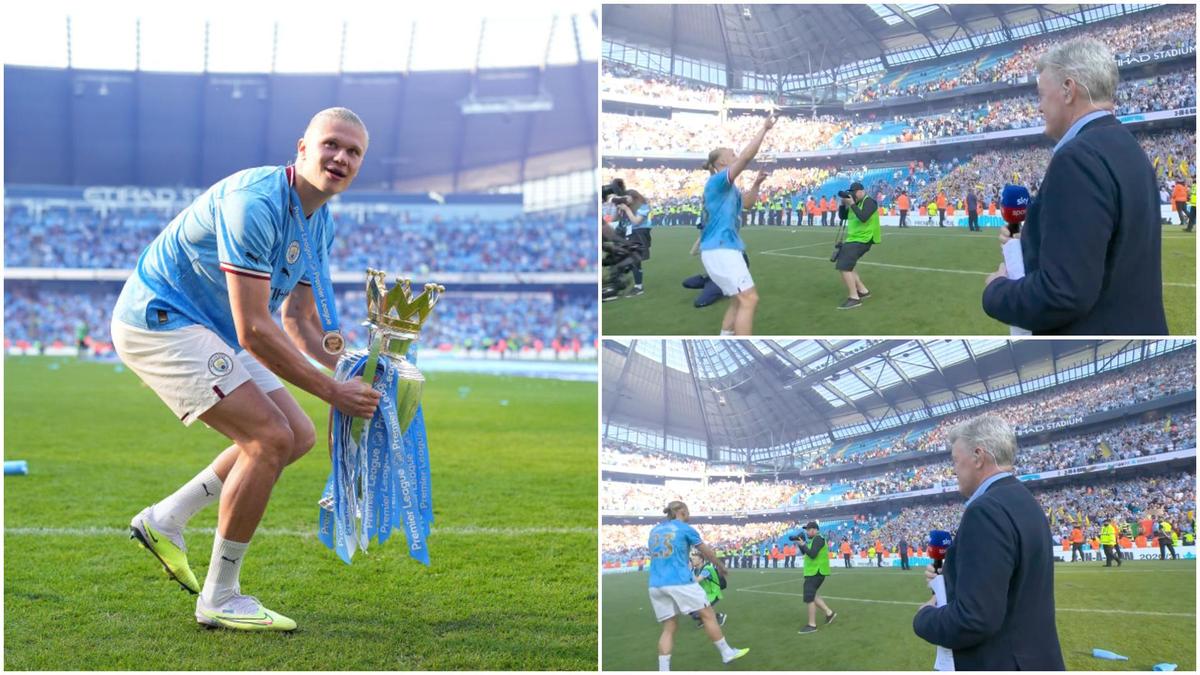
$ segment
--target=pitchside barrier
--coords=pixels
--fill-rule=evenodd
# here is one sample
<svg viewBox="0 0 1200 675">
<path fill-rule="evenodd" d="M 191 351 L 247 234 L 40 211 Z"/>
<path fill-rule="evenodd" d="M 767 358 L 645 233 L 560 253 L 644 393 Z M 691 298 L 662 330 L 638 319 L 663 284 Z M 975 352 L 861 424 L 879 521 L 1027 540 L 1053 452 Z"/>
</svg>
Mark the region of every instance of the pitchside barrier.
<svg viewBox="0 0 1200 675">
<path fill-rule="evenodd" d="M 922 216 L 913 211 L 909 211 L 906 221 L 906 225 L 917 227 L 937 227 L 939 220 L 937 216 Z M 978 223 L 981 228 L 998 228 L 1006 224 L 998 214 L 994 216 L 981 213 L 978 218 Z M 968 228 L 968 219 L 964 211 L 956 210 L 954 216 L 947 217 L 945 223 L 946 227 Z M 1172 205 L 1160 205 L 1160 216 L 1162 221 L 1175 224 L 1178 219 L 1178 214 Z M 880 225 L 886 227 L 898 227 L 900 219 L 898 215 L 880 215 Z"/>
<path fill-rule="evenodd" d="M 901 568 L 899 557 L 894 554 L 886 554 L 883 558 L 882 567 L 877 567 L 875 557 L 853 556 L 851 560 L 851 567 L 890 570 Z M 1123 548 L 1123 559 L 1146 560 L 1159 560 L 1160 554 L 1157 546 L 1147 546 L 1140 548 Z M 619 564 L 608 563 L 602 566 L 602 575 L 642 571 L 648 570 L 649 565 L 648 561 Z M 1178 545 L 1174 547 L 1179 560 L 1196 560 L 1196 547 L 1192 545 L 1187 546 Z M 909 565 L 913 570 L 922 568 L 932 563 L 932 558 L 917 556 L 909 556 Z M 1084 549 L 1085 561 L 1097 563 L 1104 560 L 1103 551 Z M 1053 554 L 1059 562 L 1071 562 L 1071 550 L 1064 551 L 1059 547 L 1054 547 Z M 839 569 L 844 569 L 844 561 L 839 557 L 830 559 L 831 570 L 834 574 Z M 733 568 L 734 570 L 775 569 L 785 569 L 781 560 L 778 566 L 768 565 L 763 567 Z M 797 564 L 794 571 L 802 575 L 802 567 Z"/>
</svg>

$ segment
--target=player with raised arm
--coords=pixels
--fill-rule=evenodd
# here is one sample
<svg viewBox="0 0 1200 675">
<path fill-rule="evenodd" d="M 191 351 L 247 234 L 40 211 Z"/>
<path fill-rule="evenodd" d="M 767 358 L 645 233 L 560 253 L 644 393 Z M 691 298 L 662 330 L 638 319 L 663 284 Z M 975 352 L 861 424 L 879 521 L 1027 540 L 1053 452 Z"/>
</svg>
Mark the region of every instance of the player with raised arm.
<svg viewBox="0 0 1200 675">
<path fill-rule="evenodd" d="M 756 203 L 758 190 L 766 176 L 762 171 L 758 174 L 749 192 L 743 195 L 736 185 L 736 179 L 755 157 L 767 133 L 776 121 L 772 112 L 764 120 L 760 130 L 739 155 L 729 148 L 718 148 L 711 151 L 704 166 L 711 174 L 704 187 L 703 200 L 705 212 L 705 225 L 698 242 L 702 262 L 708 275 L 731 301 L 722 321 L 721 335 L 751 335 L 754 314 L 758 301 L 754 283 L 743 255 L 745 247 L 739 235 L 742 210 Z"/>
<path fill-rule="evenodd" d="M 306 356 L 333 370 L 342 347 L 329 280 L 328 256 L 335 236 L 327 200 L 348 188 L 358 173 L 368 142 L 367 130 L 356 114 L 346 108 L 330 108 L 315 114 L 297 145 L 295 165 L 249 168 L 219 181 L 179 214 L 143 252 L 113 311 L 112 335 L 117 354 L 187 426 L 199 419 L 233 441 L 210 465 L 168 497 L 142 510 L 131 521 L 131 534 L 161 561 L 170 576 L 198 597 L 194 618 L 204 625 L 243 630 L 294 630 L 296 623 L 241 592 L 239 577 L 243 559 L 282 469 L 306 453 L 315 443 L 315 426 L 281 382 L 280 377 L 350 415 L 370 419 L 381 396 L 359 378 L 340 383 L 310 363 Z M 203 590 L 189 567 L 182 531 L 189 519 L 203 507 L 219 499 L 218 527 Z M 271 316 L 282 307 L 282 330 Z"/>
<path fill-rule="evenodd" d="M 658 648 L 660 671 L 669 671 L 674 635 L 678 625 L 676 615 L 697 613 L 707 635 L 717 648 L 725 664 L 748 654 L 749 648 L 737 649 L 728 645 L 704 591 L 696 581 L 689 564 L 689 553 L 692 547 L 723 576 L 728 576 L 728 571 L 716 556 L 712 548 L 702 542 L 699 533 L 686 522 L 690 515 L 685 503 L 672 500 L 664 510 L 667 519 L 653 528 L 650 533 L 648 546 L 650 553 L 649 593 L 652 607 L 662 627 Z"/>
</svg>

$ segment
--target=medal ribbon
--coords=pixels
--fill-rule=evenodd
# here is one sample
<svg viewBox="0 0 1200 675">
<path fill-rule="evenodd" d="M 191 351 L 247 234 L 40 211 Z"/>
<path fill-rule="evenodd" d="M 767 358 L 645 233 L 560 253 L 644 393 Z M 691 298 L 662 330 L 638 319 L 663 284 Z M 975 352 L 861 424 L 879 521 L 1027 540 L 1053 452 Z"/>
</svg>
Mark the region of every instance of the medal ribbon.
<svg viewBox="0 0 1200 675">
<path fill-rule="evenodd" d="M 301 249 L 312 285 L 316 307 L 323 328 L 326 333 L 338 331 L 339 323 L 330 275 L 325 274 L 324 255 L 320 253 L 312 237 L 317 232 L 310 228 L 294 188 L 290 188 L 290 213 L 297 221 L 301 234 L 300 239 Z M 294 175 L 294 167 L 288 167 L 287 173 L 290 185 Z"/>
</svg>

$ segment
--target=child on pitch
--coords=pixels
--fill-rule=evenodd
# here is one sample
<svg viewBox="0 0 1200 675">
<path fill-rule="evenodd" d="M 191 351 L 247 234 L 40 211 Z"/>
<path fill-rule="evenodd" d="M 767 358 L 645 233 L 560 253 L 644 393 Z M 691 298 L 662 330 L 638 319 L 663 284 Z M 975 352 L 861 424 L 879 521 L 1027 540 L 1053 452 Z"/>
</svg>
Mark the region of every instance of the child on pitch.
<svg viewBox="0 0 1200 675">
<path fill-rule="evenodd" d="M 720 576 L 714 565 L 703 560 L 697 551 L 693 550 L 690 555 L 694 578 L 704 591 L 710 606 L 715 606 L 723 596 Z M 702 628 L 703 624 L 699 611 L 694 611 L 689 614 L 695 620 L 697 628 Z M 724 626 L 727 617 L 725 613 L 716 612 L 717 625 Z"/>
</svg>

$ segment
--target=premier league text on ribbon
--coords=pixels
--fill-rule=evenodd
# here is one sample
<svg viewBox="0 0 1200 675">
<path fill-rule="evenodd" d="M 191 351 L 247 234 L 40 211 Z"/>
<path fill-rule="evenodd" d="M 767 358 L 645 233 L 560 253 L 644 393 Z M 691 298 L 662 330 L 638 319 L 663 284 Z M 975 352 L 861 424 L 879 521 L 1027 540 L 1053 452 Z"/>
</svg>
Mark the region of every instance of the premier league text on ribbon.
<svg viewBox="0 0 1200 675">
<path fill-rule="evenodd" d="M 381 544 L 389 538 L 393 529 L 402 528 L 408 541 L 410 555 L 427 566 L 430 562 L 426 543 L 433 521 L 427 436 L 420 401 L 425 378 L 415 366 L 416 352 L 409 349 L 445 288 L 437 284 L 426 284 L 422 293 L 413 298 L 410 280 L 400 278 L 391 290 L 387 290 L 385 273 L 367 270 L 369 348 L 344 354 L 338 362 L 335 377 L 342 382 L 354 377 L 366 377 L 381 394 L 380 406 L 367 425 L 334 409 L 331 413 L 330 436 L 332 469 L 322 495 L 317 537 L 347 563 L 374 538 Z"/>
</svg>

